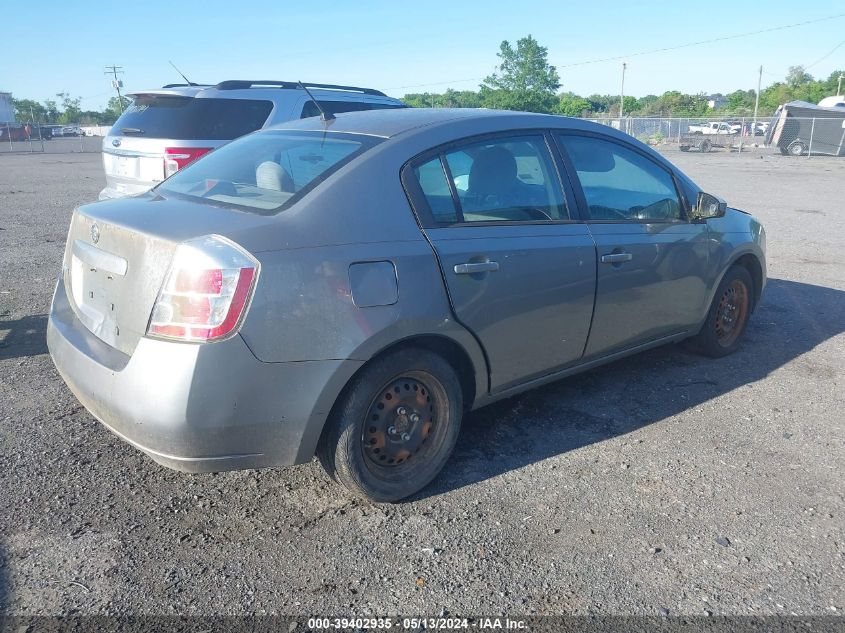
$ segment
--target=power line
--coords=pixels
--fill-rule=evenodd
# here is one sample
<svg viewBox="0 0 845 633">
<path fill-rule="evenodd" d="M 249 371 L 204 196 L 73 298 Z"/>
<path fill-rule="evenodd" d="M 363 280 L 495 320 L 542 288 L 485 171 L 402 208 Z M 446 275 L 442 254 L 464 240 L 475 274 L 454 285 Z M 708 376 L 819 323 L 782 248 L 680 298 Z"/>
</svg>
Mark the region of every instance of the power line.
<svg viewBox="0 0 845 633">
<path fill-rule="evenodd" d="M 557 65 L 556 68 L 569 68 L 598 63 L 624 60 L 635 57 L 671 51 L 708 44 L 795 28 L 821 22 L 845 17 L 845 12 L 820 18 L 737 34 L 690 42 L 673 46 L 651 49 L 627 54 L 581 61 L 568 64 Z M 393 87 L 385 90 L 393 90 L 434 86 L 482 80 L 484 78 L 476 77 L 477 78 L 459 79 L 449 81 Z M 842 45 L 840 43 L 828 56 Z"/>
<path fill-rule="evenodd" d="M 829 57 L 841 47 L 845 44 L 845 39 L 838 44 L 828 53 L 817 60 L 811 64 L 804 66 L 805 70 L 808 70 L 822 61 L 823 61 Z"/>
</svg>

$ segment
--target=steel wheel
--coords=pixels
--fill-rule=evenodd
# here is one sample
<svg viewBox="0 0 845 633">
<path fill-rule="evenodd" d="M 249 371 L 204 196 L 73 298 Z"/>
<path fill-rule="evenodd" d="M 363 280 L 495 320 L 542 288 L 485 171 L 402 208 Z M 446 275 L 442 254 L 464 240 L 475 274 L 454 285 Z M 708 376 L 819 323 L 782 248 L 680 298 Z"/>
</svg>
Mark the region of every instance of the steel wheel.
<svg viewBox="0 0 845 633">
<path fill-rule="evenodd" d="M 410 371 L 389 381 L 372 401 L 367 413 L 362 435 L 362 444 L 367 467 L 377 475 L 391 477 L 396 475 L 413 460 L 425 459 L 428 453 L 436 452 L 442 442 L 442 425 L 438 424 L 447 409 L 444 388 L 434 376 L 423 371 Z"/>
<path fill-rule="evenodd" d="M 716 311 L 715 327 L 716 339 L 719 345 L 726 348 L 731 347 L 743 331 L 745 322 L 748 318 L 749 302 L 748 289 L 739 279 L 735 279 L 727 286 L 720 299 Z"/>
<path fill-rule="evenodd" d="M 755 302 L 754 282 L 748 270 L 742 266 L 734 265 L 726 272 L 713 297 L 705 320 L 700 330 L 686 342 L 687 347 L 701 354 L 715 358 L 725 357 L 738 349 L 750 317 Z"/>
<path fill-rule="evenodd" d="M 427 485 L 440 471 L 448 459 L 458 437 L 463 409 L 463 392 L 457 372 L 444 358 L 426 349 L 408 347 L 389 352 L 369 362 L 349 384 L 333 409 L 321 438 L 317 453 L 326 471 L 356 495 L 378 502 L 397 501 L 415 493 Z"/>
</svg>

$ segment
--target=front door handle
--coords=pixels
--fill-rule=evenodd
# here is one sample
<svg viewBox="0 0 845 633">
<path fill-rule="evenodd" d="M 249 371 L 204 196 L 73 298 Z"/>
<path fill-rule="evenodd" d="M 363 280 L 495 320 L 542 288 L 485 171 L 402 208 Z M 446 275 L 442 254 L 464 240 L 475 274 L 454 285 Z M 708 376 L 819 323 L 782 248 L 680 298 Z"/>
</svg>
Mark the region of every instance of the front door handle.
<svg viewBox="0 0 845 633">
<path fill-rule="evenodd" d="M 471 274 L 489 272 L 494 272 L 499 270 L 499 266 L 498 262 L 492 261 L 486 262 L 472 262 L 456 264 L 453 269 L 456 274 Z"/>
<path fill-rule="evenodd" d="M 622 253 L 614 253 L 606 254 L 601 256 L 601 262 L 614 264 L 619 263 L 630 261 L 633 259 L 633 255 L 630 253 L 624 252 Z"/>
</svg>

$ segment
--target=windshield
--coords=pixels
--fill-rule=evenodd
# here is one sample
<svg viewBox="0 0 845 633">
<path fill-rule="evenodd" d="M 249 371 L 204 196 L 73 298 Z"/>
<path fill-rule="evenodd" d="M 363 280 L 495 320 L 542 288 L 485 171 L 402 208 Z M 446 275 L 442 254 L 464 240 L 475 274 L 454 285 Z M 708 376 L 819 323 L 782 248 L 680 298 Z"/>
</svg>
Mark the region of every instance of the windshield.
<svg viewBox="0 0 845 633">
<path fill-rule="evenodd" d="M 351 159 L 377 143 L 377 139 L 365 136 L 316 132 L 300 132 L 264 131 L 241 138 L 218 149 L 174 174 L 154 190 L 161 195 L 174 194 L 213 204 L 233 205 L 253 212 L 265 214 L 274 213 L 291 204 Z"/>
<path fill-rule="evenodd" d="M 112 133 L 153 138 L 162 138 L 186 140 L 230 140 L 261 128 L 266 121 L 273 107 L 272 101 L 240 99 L 198 98 L 183 96 L 137 95 L 131 106 L 127 108 L 114 125 Z"/>
</svg>

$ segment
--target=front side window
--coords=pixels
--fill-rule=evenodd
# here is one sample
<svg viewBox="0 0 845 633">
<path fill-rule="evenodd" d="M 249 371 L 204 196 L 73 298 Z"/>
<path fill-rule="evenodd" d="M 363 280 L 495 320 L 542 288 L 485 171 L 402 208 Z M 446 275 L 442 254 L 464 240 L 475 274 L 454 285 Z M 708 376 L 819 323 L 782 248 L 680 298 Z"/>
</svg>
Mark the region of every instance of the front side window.
<svg viewBox="0 0 845 633">
<path fill-rule="evenodd" d="M 465 145 L 445 152 L 415 168 L 415 174 L 423 194 L 437 223 L 467 222 L 527 222 L 568 220 L 569 216 L 563 195 L 544 138 L 538 135 L 492 139 Z"/>
<path fill-rule="evenodd" d="M 313 132 L 289 132 L 263 131 L 229 143 L 175 173 L 154 190 L 161 195 L 174 194 L 203 202 L 232 205 L 258 213 L 272 213 L 280 210 L 343 165 L 378 142 L 371 137 Z"/>
<path fill-rule="evenodd" d="M 590 220 L 609 221 L 670 221 L 683 219 L 682 207 L 674 181 L 669 172 L 642 155 L 619 144 L 594 137 L 561 135 L 559 139 L 574 165 L 586 199 Z"/>
</svg>

